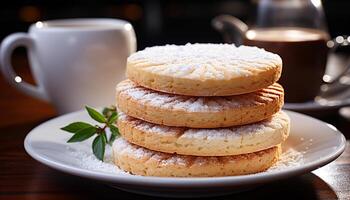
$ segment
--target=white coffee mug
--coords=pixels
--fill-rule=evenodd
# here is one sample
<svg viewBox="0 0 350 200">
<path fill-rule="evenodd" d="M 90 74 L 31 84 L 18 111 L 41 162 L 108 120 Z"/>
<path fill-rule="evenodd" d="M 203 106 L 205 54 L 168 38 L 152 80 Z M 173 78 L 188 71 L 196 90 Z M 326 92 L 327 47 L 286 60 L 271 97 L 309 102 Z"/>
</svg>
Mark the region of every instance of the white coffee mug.
<svg viewBox="0 0 350 200">
<path fill-rule="evenodd" d="M 115 87 L 117 83 L 125 78 L 125 71 L 127 56 L 136 50 L 136 40 L 134 31 L 132 25 L 126 21 L 114 19 L 66 19 L 64 20 L 54 20 L 38 22 L 30 26 L 29 33 L 15 33 L 10 35 L 3 40 L 0 50 L 0 60 L 3 73 L 8 82 L 21 91 L 29 95 L 52 103 L 60 114 L 81 109 L 84 105 L 97 106 L 108 106 L 115 103 Z M 37 86 L 32 85 L 24 81 L 15 73 L 11 64 L 11 57 L 13 50 L 19 46 L 23 46 L 27 48 L 29 53 L 29 59 L 32 73 L 36 81 Z"/>
</svg>

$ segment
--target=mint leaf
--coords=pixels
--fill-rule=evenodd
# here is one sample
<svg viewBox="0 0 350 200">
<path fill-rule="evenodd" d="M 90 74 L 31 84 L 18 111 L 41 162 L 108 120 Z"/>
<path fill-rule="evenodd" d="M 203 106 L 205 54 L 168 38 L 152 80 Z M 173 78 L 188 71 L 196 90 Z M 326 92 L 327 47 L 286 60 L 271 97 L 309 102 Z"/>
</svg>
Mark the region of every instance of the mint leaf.
<svg viewBox="0 0 350 200">
<path fill-rule="evenodd" d="M 109 118 L 108 122 L 110 125 L 114 123 L 118 118 L 118 114 L 115 112 L 113 112 Z"/>
<path fill-rule="evenodd" d="M 110 127 L 111 133 L 115 135 L 116 136 L 120 136 L 120 133 L 118 128 L 114 125 L 110 125 Z"/>
<path fill-rule="evenodd" d="M 83 141 L 89 138 L 96 133 L 97 130 L 96 127 L 88 127 L 83 129 L 82 129 L 77 132 L 67 141 L 68 143 L 77 142 Z"/>
<path fill-rule="evenodd" d="M 94 127 L 93 126 L 87 123 L 83 122 L 76 122 L 72 123 L 66 126 L 61 128 L 61 130 L 63 130 L 71 133 L 75 133 L 82 129 L 90 127 Z"/>
<path fill-rule="evenodd" d="M 111 146 L 112 144 L 116 138 L 120 136 L 119 130 L 116 126 L 112 125 L 110 125 L 111 134 L 108 142 Z"/>
<path fill-rule="evenodd" d="M 92 146 L 94 155 L 100 160 L 103 161 L 104 157 L 106 141 L 105 136 L 105 134 L 101 134 L 97 136 L 93 141 Z"/>
<path fill-rule="evenodd" d="M 93 141 L 92 145 L 92 149 L 94 154 L 99 160 L 103 161 L 105 152 L 105 147 L 107 143 L 112 144 L 115 139 L 120 135 L 119 130 L 116 126 L 115 122 L 118 118 L 117 110 L 115 106 L 111 106 L 103 109 L 102 114 L 93 108 L 86 106 L 86 109 L 90 117 L 96 121 L 103 124 L 98 125 L 94 125 L 84 122 L 74 122 L 60 129 L 75 134 L 66 142 L 70 143 L 83 141 L 91 137 L 95 134 L 97 134 Z M 109 139 L 107 139 L 106 128 L 109 128 L 111 132 Z"/>
<path fill-rule="evenodd" d="M 96 121 L 101 123 L 105 123 L 106 121 L 105 117 L 97 111 L 94 109 L 90 107 L 87 106 L 85 107 L 87 111 L 91 118 L 92 118 Z"/>
<path fill-rule="evenodd" d="M 102 112 L 103 115 L 107 118 L 110 112 L 110 108 L 106 107 L 105 107 Z"/>
<path fill-rule="evenodd" d="M 114 113 L 116 113 L 116 107 L 115 106 L 111 106 L 109 107 L 105 107 L 102 112 L 102 114 L 106 117 L 104 118 L 108 118 L 106 119 L 110 118 L 110 116 Z"/>
<path fill-rule="evenodd" d="M 101 135 L 102 135 L 105 142 L 106 143 L 107 143 L 107 139 L 106 132 L 104 130 Z"/>
<path fill-rule="evenodd" d="M 116 135 L 115 134 L 111 134 L 108 142 L 109 145 L 112 145 L 116 138 Z"/>
</svg>

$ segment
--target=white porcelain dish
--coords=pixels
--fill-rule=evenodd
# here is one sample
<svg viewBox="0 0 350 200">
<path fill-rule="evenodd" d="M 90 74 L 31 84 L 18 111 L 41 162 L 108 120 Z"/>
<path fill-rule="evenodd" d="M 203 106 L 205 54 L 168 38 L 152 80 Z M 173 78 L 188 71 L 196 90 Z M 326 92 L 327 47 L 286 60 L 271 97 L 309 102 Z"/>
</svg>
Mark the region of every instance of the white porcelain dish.
<svg viewBox="0 0 350 200">
<path fill-rule="evenodd" d="M 91 121 L 85 111 L 78 111 L 52 119 L 40 125 L 32 130 L 27 136 L 24 142 L 25 148 L 29 155 L 43 164 L 60 171 L 74 175 L 92 179 L 118 188 L 124 190 L 141 194 L 172 197 L 185 197 L 214 196 L 237 192 L 250 189 L 265 183 L 303 174 L 311 171 L 323 166 L 337 158 L 345 149 L 346 141 L 344 136 L 333 126 L 308 116 L 289 111 L 286 111 L 291 118 L 291 132 L 290 136 L 284 145 L 284 151 L 292 148 L 303 153 L 303 164 L 295 166 L 287 167 L 281 170 L 241 176 L 197 178 L 176 178 L 146 177 L 127 174 L 116 174 L 85 169 L 81 167 L 78 160 L 71 156 L 70 150 L 91 152 L 91 140 L 82 143 L 72 144 L 67 144 L 66 141 L 71 135 L 58 129 L 74 121 Z"/>
</svg>

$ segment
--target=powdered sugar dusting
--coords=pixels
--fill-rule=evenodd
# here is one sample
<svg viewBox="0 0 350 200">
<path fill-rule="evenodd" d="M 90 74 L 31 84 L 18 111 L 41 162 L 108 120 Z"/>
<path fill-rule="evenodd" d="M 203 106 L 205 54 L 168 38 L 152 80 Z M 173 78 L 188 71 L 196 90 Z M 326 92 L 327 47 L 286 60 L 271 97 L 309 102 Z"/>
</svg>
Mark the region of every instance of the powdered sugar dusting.
<svg viewBox="0 0 350 200">
<path fill-rule="evenodd" d="M 293 167 L 302 165 L 304 161 L 303 160 L 303 153 L 295 150 L 296 149 L 290 148 L 289 149 L 282 153 L 282 154 L 279 161 L 273 166 L 267 170 L 267 172 L 276 171 L 280 171 L 289 167 Z"/>
<path fill-rule="evenodd" d="M 79 166 L 80 167 L 84 169 L 89 170 L 114 174 L 128 174 L 128 173 L 118 168 L 113 162 L 112 149 L 111 147 L 107 145 L 105 151 L 105 160 L 103 161 L 98 160 L 92 153 L 93 152 L 86 152 L 73 149 L 68 147 L 68 149 L 72 157 L 76 159 Z"/>
<path fill-rule="evenodd" d="M 281 58 L 277 55 L 256 47 L 241 46 L 237 47 L 232 44 L 188 44 L 184 45 L 170 45 L 150 47 L 132 54 L 128 59 L 128 63 L 142 63 L 138 66 L 144 68 L 144 70 L 151 71 L 155 73 L 165 74 L 169 74 L 175 77 L 182 77 L 206 79 L 210 79 L 214 77 L 217 79 L 221 79 L 230 78 L 234 76 L 244 74 L 244 75 L 251 74 L 251 69 L 256 68 L 260 69 L 270 67 L 275 67 L 282 64 Z"/>
<path fill-rule="evenodd" d="M 129 156 L 133 156 L 139 159 L 145 160 L 150 159 L 155 159 L 159 161 L 163 164 L 174 164 L 185 165 L 190 160 L 191 163 L 201 164 L 202 165 L 214 162 L 219 162 L 218 157 L 212 156 L 207 157 L 193 156 L 186 156 L 175 154 L 171 155 L 166 153 L 152 151 L 142 147 L 128 143 L 125 139 L 121 139 L 116 140 L 113 148 L 120 154 L 126 154 Z M 291 148 L 283 152 L 278 162 L 263 173 L 269 172 L 278 171 L 284 170 L 291 167 L 299 166 L 303 164 L 303 154 Z M 229 156 L 224 156 L 225 158 L 229 158 Z"/>
<path fill-rule="evenodd" d="M 223 97 L 196 97 L 177 95 L 154 91 L 137 85 L 133 82 L 129 80 L 125 80 L 118 84 L 117 89 L 117 96 L 125 98 L 129 98 L 142 104 L 147 104 L 150 106 L 158 107 L 162 109 L 181 110 L 185 110 L 188 112 L 212 112 L 249 106 L 260 105 L 264 103 L 266 104 L 278 100 L 283 94 L 283 90 L 281 86 L 277 84 L 274 84 L 266 88 L 256 92 L 246 94 Z"/>
<path fill-rule="evenodd" d="M 126 175 L 130 175 L 129 173 L 124 171 L 119 168 L 113 163 L 112 148 L 107 145 L 105 155 L 105 161 L 103 162 L 99 160 L 90 152 L 85 152 L 73 149 L 69 147 L 70 156 L 77 160 L 78 165 L 83 169 L 94 171 L 107 173 L 111 174 Z M 292 167 L 299 166 L 303 164 L 303 154 L 291 148 L 286 151 L 282 153 L 280 160 L 273 166 L 264 173 L 268 172 L 279 171 Z M 167 154 L 161 153 L 154 155 L 148 150 L 143 148 L 129 148 L 133 147 L 124 140 L 116 140 L 117 143 L 115 148 L 118 148 L 118 151 L 124 151 L 124 153 L 131 153 L 135 156 L 141 158 L 145 156 L 149 157 L 154 156 L 159 156 L 153 159 L 161 159 L 169 156 Z M 166 160 L 166 162 L 178 163 L 185 164 L 185 160 L 179 155 L 174 156 Z M 198 164 L 204 164 L 208 161 L 202 157 L 199 157 L 193 161 Z"/>
<path fill-rule="evenodd" d="M 123 112 L 119 112 L 119 116 L 118 121 L 129 125 L 138 130 L 145 132 L 152 132 L 161 135 L 169 135 L 180 136 L 183 138 L 194 138 L 200 140 L 205 140 L 213 138 L 226 140 L 235 138 L 241 141 L 241 138 L 247 138 L 247 140 L 263 134 L 267 137 L 273 137 L 274 133 L 279 133 L 279 131 L 288 125 L 290 120 L 287 114 L 281 111 L 274 115 L 270 118 L 253 124 L 223 128 L 210 129 L 204 128 L 200 128 L 192 129 L 194 128 L 176 127 L 172 127 L 150 123 L 130 116 L 125 115 Z"/>
</svg>

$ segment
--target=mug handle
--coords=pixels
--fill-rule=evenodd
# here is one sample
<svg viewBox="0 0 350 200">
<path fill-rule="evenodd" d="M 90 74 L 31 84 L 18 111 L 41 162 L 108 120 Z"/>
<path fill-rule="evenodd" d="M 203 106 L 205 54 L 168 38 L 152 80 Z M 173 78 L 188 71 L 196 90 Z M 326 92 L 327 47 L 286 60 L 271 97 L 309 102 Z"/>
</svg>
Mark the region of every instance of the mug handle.
<svg viewBox="0 0 350 200">
<path fill-rule="evenodd" d="M 6 37 L 1 44 L 0 51 L 0 57 L 1 69 L 4 76 L 7 81 L 16 88 L 26 94 L 33 97 L 46 101 L 48 101 L 48 97 L 43 88 L 38 81 L 38 86 L 35 86 L 26 82 L 21 79 L 21 77 L 16 74 L 11 63 L 11 57 L 14 50 L 15 49 L 20 46 L 25 46 L 30 52 L 34 46 L 34 41 L 28 34 L 24 33 L 15 33 Z"/>
<path fill-rule="evenodd" d="M 236 45 L 240 45 L 242 44 L 244 35 L 247 30 L 248 32 L 248 27 L 244 22 L 237 18 L 233 16 L 229 15 L 219 15 L 212 19 L 211 23 L 213 28 L 215 29 L 222 34 L 223 37 L 225 42 L 230 44 L 233 43 Z"/>
<path fill-rule="evenodd" d="M 338 36 L 327 42 L 327 45 L 330 49 L 330 54 L 334 53 L 338 48 L 342 46 L 346 46 L 350 45 L 350 40 L 349 42 L 350 36 L 344 35 L 342 36 Z M 324 75 L 323 78 L 324 83 L 328 84 L 332 84 L 338 82 L 341 77 L 342 77 L 349 71 L 350 67 L 350 62 L 348 62 L 342 71 L 337 75 L 333 77 L 332 77 L 328 75 Z"/>
</svg>

